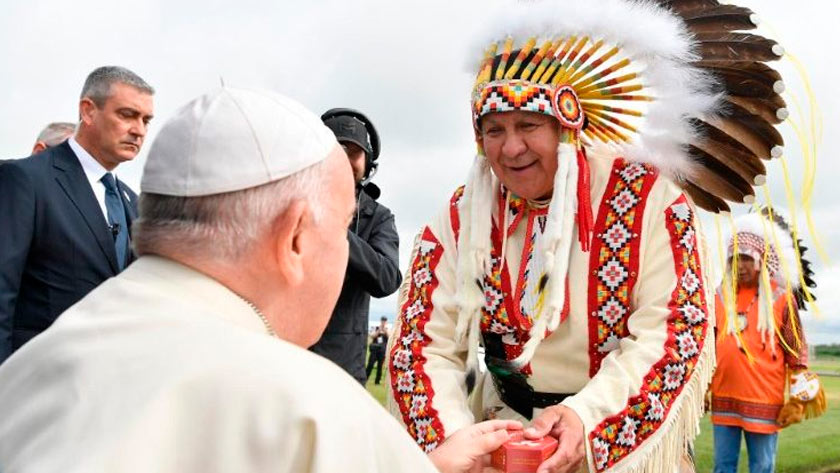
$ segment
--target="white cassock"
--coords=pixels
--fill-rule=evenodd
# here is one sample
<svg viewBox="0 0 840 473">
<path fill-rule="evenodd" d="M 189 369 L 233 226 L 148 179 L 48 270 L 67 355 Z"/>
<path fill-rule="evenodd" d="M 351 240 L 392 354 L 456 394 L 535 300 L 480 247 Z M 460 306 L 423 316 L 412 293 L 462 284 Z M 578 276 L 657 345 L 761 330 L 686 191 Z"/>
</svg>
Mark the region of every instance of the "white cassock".
<svg viewBox="0 0 840 473">
<path fill-rule="evenodd" d="M 63 314 L 51 328 L 30 342 L 0 367 L 0 472 L 75 472 L 431 472 L 436 469 L 403 429 L 352 378 L 326 360 L 292 344 L 267 336 L 262 322 L 246 302 L 217 281 L 170 260 L 149 256 L 140 258 L 123 273 L 107 281 Z"/>
</svg>

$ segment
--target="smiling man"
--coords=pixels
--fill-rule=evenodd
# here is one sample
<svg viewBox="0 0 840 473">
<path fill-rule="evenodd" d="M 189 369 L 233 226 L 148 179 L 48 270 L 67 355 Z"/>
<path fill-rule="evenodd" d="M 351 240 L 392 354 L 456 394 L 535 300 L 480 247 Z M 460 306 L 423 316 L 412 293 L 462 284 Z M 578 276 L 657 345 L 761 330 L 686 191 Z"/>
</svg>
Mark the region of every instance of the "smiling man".
<svg viewBox="0 0 840 473">
<path fill-rule="evenodd" d="M 136 194 L 113 174 L 121 163 L 133 160 L 142 147 L 153 112 L 153 88 L 133 72 L 119 66 L 108 66 L 95 69 L 86 79 L 79 102 L 79 124 L 74 137 L 36 156 L 9 162 L 0 168 L 0 220 L 5 224 L 0 236 L 0 363 L 32 338 L 50 326 L 57 316 L 109 277 L 116 275 L 134 259 L 130 249 L 130 226 L 137 213 Z"/>
</svg>

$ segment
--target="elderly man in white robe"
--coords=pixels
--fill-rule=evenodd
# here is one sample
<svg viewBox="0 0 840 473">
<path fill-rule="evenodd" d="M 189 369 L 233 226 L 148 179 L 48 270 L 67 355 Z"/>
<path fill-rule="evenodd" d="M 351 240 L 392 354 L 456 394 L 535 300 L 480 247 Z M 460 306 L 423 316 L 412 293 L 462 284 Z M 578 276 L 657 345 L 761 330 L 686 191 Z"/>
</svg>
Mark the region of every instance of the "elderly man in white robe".
<svg viewBox="0 0 840 473">
<path fill-rule="evenodd" d="M 479 471 L 487 454 L 508 439 L 507 431 L 520 424 L 498 421 L 464 429 L 428 458 L 387 413 L 350 377 L 330 363 L 304 349 L 319 339 L 340 291 L 348 255 L 346 229 L 354 210 L 353 179 L 348 161 L 332 132 L 314 115 L 287 97 L 267 92 L 221 89 L 185 105 L 162 129 L 149 154 L 141 184 L 140 220 L 136 222 L 134 243 L 139 259 L 119 276 L 109 280 L 63 314 L 53 326 L 11 357 L 0 369 L 0 470 L 7 473 L 69 471 L 102 472 L 376 472 Z"/>
</svg>

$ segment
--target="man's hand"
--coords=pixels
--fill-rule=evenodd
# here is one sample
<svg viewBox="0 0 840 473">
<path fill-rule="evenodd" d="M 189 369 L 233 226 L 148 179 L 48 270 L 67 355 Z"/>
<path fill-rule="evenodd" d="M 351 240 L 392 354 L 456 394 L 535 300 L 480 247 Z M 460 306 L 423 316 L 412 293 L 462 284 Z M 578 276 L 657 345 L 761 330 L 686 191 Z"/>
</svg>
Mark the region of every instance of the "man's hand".
<svg viewBox="0 0 840 473">
<path fill-rule="evenodd" d="M 556 405 L 545 409 L 538 418 L 533 421 L 530 427 L 524 430 L 525 437 L 531 439 L 538 439 L 550 435 L 558 439 L 559 445 L 555 453 L 539 466 L 537 473 L 571 473 L 577 471 L 585 459 L 584 438 L 584 430 L 582 422 L 577 414 L 570 408 L 560 405 Z"/>
<path fill-rule="evenodd" d="M 489 463 L 489 454 L 498 448 L 510 438 L 506 430 L 518 430 L 523 427 L 519 421 L 499 420 L 491 420 L 472 425 L 458 430 L 436 449 L 429 454 L 430 459 L 441 473 L 475 473 L 484 471 L 485 464 Z"/>
</svg>

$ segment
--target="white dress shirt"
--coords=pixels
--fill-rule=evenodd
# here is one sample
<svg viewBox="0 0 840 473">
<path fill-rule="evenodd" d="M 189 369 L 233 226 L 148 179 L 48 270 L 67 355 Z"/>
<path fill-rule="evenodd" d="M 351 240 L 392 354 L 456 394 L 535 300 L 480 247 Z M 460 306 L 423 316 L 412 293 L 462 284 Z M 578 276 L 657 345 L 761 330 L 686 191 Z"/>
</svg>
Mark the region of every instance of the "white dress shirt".
<svg viewBox="0 0 840 473">
<path fill-rule="evenodd" d="M 102 212 L 106 222 L 109 222 L 105 200 L 106 187 L 101 181 L 102 177 L 108 172 L 99 162 L 78 143 L 74 136 L 69 138 L 68 143 L 71 148 L 79 160 Z"/>
</svg>

